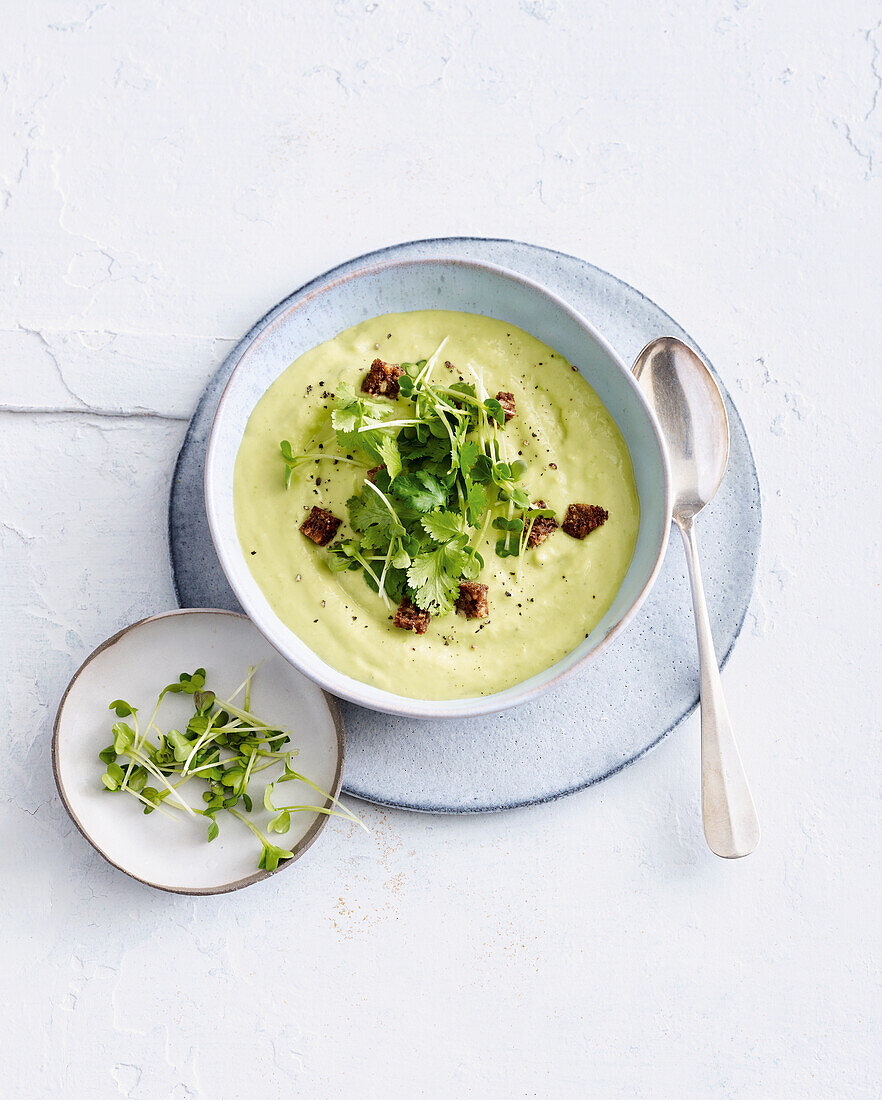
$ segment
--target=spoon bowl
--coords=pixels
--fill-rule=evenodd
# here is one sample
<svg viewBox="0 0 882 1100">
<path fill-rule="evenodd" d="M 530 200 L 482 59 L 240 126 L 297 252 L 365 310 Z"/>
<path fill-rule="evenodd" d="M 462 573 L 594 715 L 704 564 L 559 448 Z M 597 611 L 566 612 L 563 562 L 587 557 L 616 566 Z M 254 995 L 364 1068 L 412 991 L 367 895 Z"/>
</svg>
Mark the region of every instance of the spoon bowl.
<svg viewBox="0 0 882 1100">
<path fill-rule="evenodd" d="M 725 473 L 729 450 L 729 430 L 727 414 L 720 390 L 702 359 L 682 341 L 672 337 L 662 337 L 647 345 L 636 361 L 633 369 L 643 391 L 656 413 L 668 448 L 674 498 L 672 516 L 676 522 L 693 517 L 715 496 Z"/>
</svg>

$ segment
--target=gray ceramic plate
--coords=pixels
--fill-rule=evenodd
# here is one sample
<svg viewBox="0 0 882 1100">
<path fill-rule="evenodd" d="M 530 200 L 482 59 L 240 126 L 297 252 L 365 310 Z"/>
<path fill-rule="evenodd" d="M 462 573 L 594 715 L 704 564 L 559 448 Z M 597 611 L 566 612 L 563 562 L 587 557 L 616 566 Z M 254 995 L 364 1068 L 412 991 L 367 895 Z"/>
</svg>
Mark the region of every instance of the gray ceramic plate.
<svg viewBox="0 0 882 1100">
<path fill-rule="evenodd" d="M 347 745 L 346 792 L 375 802 L 432 812 L 480 812 L 545 801 L 598 782 L 639 757 L 689 714 L 698 701 L 695 646 L 683 555 L 678 542 L 672 542 L 656 585 L 631 629 L 585 670 L 558 689 L 516 710 L 491 717 L 424 721 L 375 713 L 343 703 Z M 651 337 L 670 333 L 694 343 L 664 312 L 628 285 L 576 258 L 516 242 L 459 238 L 408 243 L 355 259 L 313 281 L 274 308 L 248 332 L 210 382 L 192 420 L 175 472 L 170 503 L 170 545 L 179 601 L 194 606 L 238 607 L 214 554 L 202 500 L 205 445 L 218 399 L 235 363 L 266 326 L 299 299 L 356 268 L 382 261 L 436 257 L 474 259 L 510 268 L 550 289 L 588 318 L 627 363 Z M 718 652 L 727 658 L 740 630 L 750 598 L 759 550 L 760 502 L 755 468 L 741 419 L 724 390 L 732 435 L 729 469 L 718 496 L 701 517 L 698 533 Z"/>
</svg>

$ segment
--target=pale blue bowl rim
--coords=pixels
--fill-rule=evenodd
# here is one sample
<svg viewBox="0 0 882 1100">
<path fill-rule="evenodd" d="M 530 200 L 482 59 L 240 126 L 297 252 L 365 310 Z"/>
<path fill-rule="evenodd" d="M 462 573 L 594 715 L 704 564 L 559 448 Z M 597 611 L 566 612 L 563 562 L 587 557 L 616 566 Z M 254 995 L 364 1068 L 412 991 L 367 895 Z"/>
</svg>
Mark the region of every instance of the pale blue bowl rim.
<svg viewBox="0 0 882 1100">
<path fill-rule="evenodd" d="M 217 444 L 216 429 L 233 382 L 248 351 L 278 323 L 306 303 L 345 282 L 357 280 L 384 270 L 434 264 L 463 267 L 502 277 L 550 300 L 554 306 L 580 325 L 618 371 L 647 416 L 655 438 L 665 495 L 664 514 L 671 514 L 672 493 L 669 464 L 658 421 L 627 365 L 594 325 L 556 293 L 520 273 L 490 262 L 441 256 L 382 261 L 379 257 L 399 245 L 371 254 L 371 261 L 328 282 L 335 272 L 351 265 L 351 261 L 316 277 L 263 316 L 237 346 L 238 357 L 217 404 L 208 443 L 205 468 L 205 503 L 210 532 L 221 567 L 247 614 L 272 645 L 305 674 L 336 695 L 375 710 L 417 718 L 477 717 L 520 705 L 563 682 L 606 650 L 632 622 L 660 574 L 671 526 L 663 524 L 651 571 L 633 602 L 599 642 L 559 672 L 540 683 L 519 691 L 519 684 L 508 689 L 503 700 L 500 693 L 464 699 L 446 700 L 411 699 L 368 686 L 320 660 L 332 675 L 319 675 L 293 658 L 248 607 L 233 579 L 227 557 L 228 546 L 217 534 L 212 492 L 214 469 L 212 460 Z M 320 283 L 312 294 L 310 288 Z"/>
</svg>

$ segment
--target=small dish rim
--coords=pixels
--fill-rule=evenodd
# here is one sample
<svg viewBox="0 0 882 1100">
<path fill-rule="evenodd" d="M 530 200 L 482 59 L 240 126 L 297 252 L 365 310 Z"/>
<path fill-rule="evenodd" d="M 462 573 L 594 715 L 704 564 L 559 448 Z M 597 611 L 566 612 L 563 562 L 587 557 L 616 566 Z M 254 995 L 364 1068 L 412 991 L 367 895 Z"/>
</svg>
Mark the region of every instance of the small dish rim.
<svg viewBox="0 0 882 1100">
<path fill-rule="evenodd" d="M 177 608 L 145 617 L 122 628 L 91 651 L 72 675 L 61 697 L 56 711 L 51 742 L 51 758 L 54 781 L 63 805 L 76 828 L 93 849 L 110 865 L 141 884 L 164 892 L 188 896 L 206 896 L 234 892 L 279 873 L 298 860 L 312 845 L 328 822 L 328 815 L 320 814 L 294 848 L 292 858 L 284 861 L 273 871 L 260 870 L 222 886 L 189 888 L 164 885 L 141 877 L 112 859 L 100 846 L 83 825 L 69 800 L 60 771 L 58 756 L 59 732 L 63 710 L 73 686 L 88 666 L 105 651 L 132 631 L 153 621 L 178 616 L 196 614 L 220 615 L 250 622 L 265 639 L 266 637 L 250 616 L 226 609 L 212 608 Z M 337 763 L 330 793 L 335 798 L 339 797 L 344 769 L 345 757 L 344 724 L 337 699 L 311 677 L 306 677 L 322 691 L 335 729 L 337 748 Z"/>
<path fill-rule="evenodd" d="M 399 695 L 364 683 L 331 666 L 288 626 L 282 623 L 329 672 L 305 668 L 274 639 L 260 620 L 259 611 L 252 614 L 233 577 L 223 537 L 215 533 L 219 523 L 215 511 L 212 490 L 216 475 L 213 458 L 218 442 L 218 422 L 244 358 L 281 323 L 315 299 L 347 283 L 390 269 L 405 269 L 434 264 L 463 267 L 506 278 L 547 299 L 584 329 L 619 371 L 649 419 L 659 454 L 665 499 L 663 515 L 671 516 L 673 490 L 668 455 L 658 418 L 623 359 L 590 322 L 559 295 L 533 280 L 501 265 L 462 258 L 433 256 L 368 263 L 305 292 L 303 296 L 273 317 L 242 349 L 221 392 L 212 420 L 206 447 L 203 492 L 210 536 L 222 570 L 248 617 L 267 640 L 287 661 L 322 688 L 343 699 L 375 711 L 419 719 L 436 719 L 474 717 L 502 712 L 530 701 L 566 680 L 601 654 L 631 623 L 654 586 L 664 560 L 670 533 L 670 521 L 665 522 L 651 571 L 629 608 L 592 649 L 545 681 L 523 690 L 523 681 L 503 690 L 517 694 L 500 701 L 501 692 L 463 698 L 433 700 Z"/>
</svg>

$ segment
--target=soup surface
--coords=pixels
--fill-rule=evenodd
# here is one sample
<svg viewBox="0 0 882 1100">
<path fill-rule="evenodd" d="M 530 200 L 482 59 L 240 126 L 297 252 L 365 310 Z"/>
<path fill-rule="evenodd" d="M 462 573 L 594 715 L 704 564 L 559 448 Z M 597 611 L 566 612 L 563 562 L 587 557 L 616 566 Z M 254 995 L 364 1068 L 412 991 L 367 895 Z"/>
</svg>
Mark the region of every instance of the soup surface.
<svg viewBox="0 0 882 1100">
<path fill-rule="evenodd" d="M 630 565 L 638 533 L 639 505 L 629 450 L 616 424 L 582 374 L 547 346 L 511 324 L 478 315 L 444 311 L 421 311 L 371 318 L 299 357 L 266 391 L 248 421 L 235 465 L 234 500 L 238 536 L 254 577 L 279 618 L 321 658 L 356 679 L 403 696 L 433 699 L 472 697 L 503 690 L 553 665 L 585 639 L 610 607 Z M 468 364 L 481 370 L 488 393 L 512 392 L 518 412 L 504 429 L 507 453 L 528 463 L 523 480 L 532 499 L 543 499 L 561 521 L 570 503 L 597 505 L 609 511 L 607 522 L 580 541 L 559 530 L 520 558 L 496 556 L 497 531 L 489 530 L 478 548 L 486 564 L 476 580 L 488 586 L 489 616 L 477 620 L 454 614 L 433 617 L 423 636 L 392 626 L 393 612 L 357 572 L 331 572 L 328 551 L 305 538 L 298 528 L 314 505 L 344 520 L 338 536 L 348 536 L 346 501 L 364 485 L 365 468 L 326 460 L 300 465 L 286 490 L 280 440 L 290 440 L 294 451 L 315 451 L 317 440 L 334 441 L 330 421 L 334 390 L 345 382 L 357 392 L 373 360 L 410 362 L 429 357 L 445 338 L 442 369 L 448 381 L 471 380 Z M 389 411 L 406 415 L 404 401 L 385 401 Z"/>
</svg>

